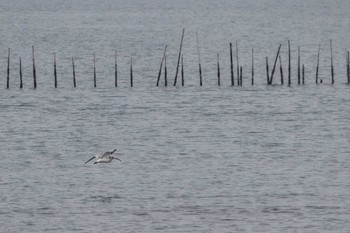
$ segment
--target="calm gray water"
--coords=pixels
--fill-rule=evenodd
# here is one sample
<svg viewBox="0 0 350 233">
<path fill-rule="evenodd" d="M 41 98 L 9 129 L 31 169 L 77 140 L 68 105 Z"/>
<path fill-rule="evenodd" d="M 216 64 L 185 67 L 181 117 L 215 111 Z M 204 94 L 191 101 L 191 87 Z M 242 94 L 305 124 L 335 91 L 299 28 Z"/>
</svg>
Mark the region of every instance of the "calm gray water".
<svg viewBox="0 0 350 233">
<path fill-rule="evenodd" d="M 344 0 L 332 1 L 242 1 L 182 1 L 138 0 L 124 1 L 90 0 L 84 1 L 0 0 L 0 47 L 1 51 L 0 132 L 1 161 L 0 166 L 0 232 L 313 232 L 348 232 L 350 228 L 350 164 L 349 157 L 350 124 L 349 87 L 346 83 L 345 53 L 349 46 L 350 2 Z M 154 87 L 165 43 L 168 47 L 169 83 L 173 81 L 182 28 L 186 28 L 184 44 L 185 74 L 186 87 Z M 272 61 L 280 43 L 284 69 L 287 70 L 287 40 L 292 43 L 292 86 L 265 86 L 265 56 Z M 243 87 L 230 87 L 229 43 L 238 40 L 240 61 L 245 71 Z M 122 162 L 114 161 L 109 164 L 84 164 L 92 155 L 115 148 Z M 306 85 L 296 86 L 296 52 L 301 45 L 302 61 L 306 67 Z M 204 87 L 198 87 L 196 31 L 199 33 Z M 31 45 L 36 47 L 38 89 L 32 90 Z M 318 44 L 322 45 L 320 76 L 325 82 L 315 86 L 314 81 Z M 333 40 L 335 71 L 335 85 L 330 84 L 329 38 Z M 256 86 L 249 86 L 252 47 L 255 52 Z M 222 87 L 216 87 L 216 52 L 220 52 L 221 63 Z M 118 50 L 119 88 L 114 88 L 114 50 Z M 18 60 L 21 55 L 24 68 L 24 89 L 19 91 Z M 53 52 L 58 58 L 58 90 L 53 87 Z M 76 58 L 78 88 L 72 89 L 71 59 Z M 7 50 L 11 47 L 10 89 L 6 90 Z M 97 59 L 97 88 L 93 88 L 92 58 L 95 51 Z M 134 87 L 130 89 L 128 78 L 131 55 L 134 62 Z"/>
</svg>

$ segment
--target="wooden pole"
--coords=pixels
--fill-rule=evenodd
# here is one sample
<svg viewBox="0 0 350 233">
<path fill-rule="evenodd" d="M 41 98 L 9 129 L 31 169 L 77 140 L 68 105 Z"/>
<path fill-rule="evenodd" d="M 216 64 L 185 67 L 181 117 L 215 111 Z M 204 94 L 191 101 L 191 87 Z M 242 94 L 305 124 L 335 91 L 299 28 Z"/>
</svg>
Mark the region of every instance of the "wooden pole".
<svg viewBox="0 0 350 233">
<path fill-rule="evenodd" d="M 198 32 L 196 32 L 197 45 L 198 53 L 198 58 L 199 70 L 200 86 L 202 86 L 202 72 L 201 68 L 200 53 L 200 49 L 199 45 Z"/>
<path fill-rule="evenodd" d="M 115 71 L 115 87 L 119 86 L 118 85 L 118 74 L 117 59 L 117 51 L 115 51 L 115 65 L 114 63 Z"/>
<path fill-rule="evenodd" d="M 350 55 L 348 50 L 346 58 L 346 69 L 348 80 L 348 84 L 350 84 Z"/>
<path fill-rule="evenodd" d="M 270 81 L 269 74 L 269 68 L 268 61 L 268 57 L 266 57 L 266 68 L 267 82 L 268 86 L 269 84 L 269 79 Z"/>
<path fill-rule="evenodd" d="M 305 72 L 304 63 L 302 66 L 302 83 L 304 86 L 305 82 Z"/>
<path fill-rule="evenodd" d="M 56 66 L 57 68 L 56 63 L 56 53 L 54 53 L 54 85 L 56 89 L 57 87 L 57 71 Z"/>
<path fill-rule="evenodd" d="M 319 44 L 318 54 L 317 59 L 316 74 L 316 84 L 318 84 L 318 78 L 319 68 L 319 64 L 320 52 L 321 44 Z"/>
<path fill-rule="evenodd" d="M 20 89 L 24 88 L 23 87 L 23 80 L 22 75 L 23 77 L 22 72 L 22 67 L 21 56 L 19 59 L 19 67 L 20 81 Z"/>
<path fill-rule="evenodd" d="M 221 85 L 220 80 L 220 68 L 219 57 L 219 53 L 217 53 L 217 71 L 218 85 L 219 87 Z"/>
<path fill-rule="evenodd" d="M 9 88 L 10 73 L 10 48 L 8 48 L 8 52 L 7 67 L 7 86 L 6 86 L 8 90 Z"/>
<path fill-rule="evenodd" d="M 290 40 L 288 40 L 288 52 L 289 50 L 288 55 L 288 85 L 291 85 L 291 53 L 290 44 Z"/>
<path fill-rule="evenodd" d="M 332 84 L 334 84 L 334 71 L 333 58 L 333 54 L 332 50 L 333 52 L 332 47 L 332 39 L 330 39 L 330 45 L 331 59 L 331 72 Z"/>
<path fill-rule="evenodd" d="M 251 84 L 254 85 L 254 49 L 252 49 L 252 75 Z"/>
<path fill-rule="evenodd" d="M 163 55 L 161 62 L 159 71 L 158 75 L 157 82 L 156 86 L 159 86 L 160 79 L 162 70 L 162 66 L 166 55 L 167 45 L 166 45 L 164 50 Z"/>
<path fill-rule="evenodd" d="M 273 78 L 276 66 L 280 51 L 281 45 L 280 43 L 278 50 L 277 55 L 276 53 L 276 57 L 274 63 L 274 64 L 271 75 L 269 82 L 269 85 L 272 85 Z"/>
<path fill-rule="evenodd" d="M 37 86 L 36 75 L 35 59 L 35 50 L 33 45 L 32 48 L 32 54 L 33 70 L 33 81 L 34 83 L 33 84 L 35 90 Z"/>
<path fill-rule="evenodd" d="M 231 86 L 234 86 L 234 78 L 233 63 L 233 56 L 232 47 L 232 43 L 230 43 L 230 60 L 231 76 Z"/>
<path fill-rule="evenodd" d="M 280 68 L 281 81 L 281 85 L 285 84 L 284 83 L 283 74 L 283 69 L 282 65 L 281 56 L 279 56 Z"/>
<path fill-rule="evenodd" d="M 133 65 L 132 61 L 132 58 L 131 56 L 130 65 L 130 86 L 133 87 L 133 70 L 132 63 Z"/>
<path fill-rule="evenodd" d="M 178 71 L 179 67 L 180 60 L 182 48 L 184 35 L 185 29 L 184 27 L 183 29 L 182 36 L 180 45 L 180 49 L 179 52 L 177 65 L 176 70 L 174 81 L 174 86 L 176 86 L 177 80 Z"/>
<path fill-rule="evenodd" d="M 298 85 L 300 85 L 301 77 L 301 72 L 300 67 L 301 69 L 300 64 L 300 46 L 298 46 Z"/>
<path fill-rule="evenodd" d="M 181 57 L 181 74 L 182 86 L 184 86 L 184 69 L 183 58 L 183 54 Z"/>
<path fill-rule="evenodd" d="M 243 78 L 242 80 L 243 75 L 242 70 L 242 66 L 240 66 L 240 74 L 239 72 L 240 76 L 240 86 L 243 86 Z"/>
<path fill-rule="evenodd" d="M 76 81 L 75 70 L 74 57 L 72 57 L 72 62 L 73 76 L 73 85 L 75 89 L 76 87 Z"/>
<path fill-rule="evenodd" d="M 96 57 L 94 52 L 93 57 L 93 62 L 94 68 L 93 66 L 94 70 L 94 87 L 95 89 L 97 85 L 96 84 Z"/>
<path fill-rule="evenodd" d="M 166 56 L 165 54 L 164 61 L 164 85 L 167 86 L 167 65 L 166 60 Z"/>
<path fill-rule="evenodd" d="M 240 82 L 239 84 L 240 80 L 239 67 L 239 62 L 238 47 L 238 43 L 236 40 L 236 53 L 237 67 L 237 74 L 238 86 L 240 86 Z"/>
</svg>

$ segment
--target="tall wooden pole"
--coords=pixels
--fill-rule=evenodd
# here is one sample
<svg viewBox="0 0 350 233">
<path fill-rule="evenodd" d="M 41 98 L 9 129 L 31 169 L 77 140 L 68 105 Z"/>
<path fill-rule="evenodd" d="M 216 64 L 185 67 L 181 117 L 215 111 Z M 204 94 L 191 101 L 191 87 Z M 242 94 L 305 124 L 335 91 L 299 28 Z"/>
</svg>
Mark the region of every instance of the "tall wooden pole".
<svg viewBox="0 0 350 233">
<path fill-rule="evenodd" d="M 76 87 L 76 81 L 75 70 L 74 57 L 72 57 L 72 62 L 73 76 L 73 85 L 75 89 Z"/>
<path fill-rule="evenodd" d="M 238 43 L 236 40 L 236 54 L 237 68 L 237 74 L 238 86 L 240 86 L 240 81 L 239 66 L 239 62 L 238 47 Z"/>
<path fill-rule="evenodd" d="M 218 85 L 219 87 L 221 85 L 220 78 L 220 64 L 219 57 L 219 53 L 217 53 L 217 71 Z"/>
<path fill-rule="evenodd" d="M 35 59 L 35 50 L 33 45 L 32 48 L 32 54 L 33 70 L 33 81 L 34 83 L 33 84 L 35 90 L 37 86 L 36 75 Z"/>
<path fill-rule="evenodd" d="M 290 40 L 288 40 L 288 85 L 291 85 L 291 51 L 290 44 Z"/>
<path fill-rule="evenodd" d="M 319 43 L 318 54 L 317 59 L 316 74 L 316 84 L 320 83 L 318 81 L 319 66 L 320 52 L 321 45 Z"/>
<path fill-rule="evenodd" d="M 234 78 L 233 63 L 233 56 L 232 47 L 232 43 L 230 43 L 230 60 L 231 76 L 231 86 L 234 86 Z"/>
<path fill-rule="evenodd" d="M 185 30 L 185 28 L 183 28 L 182 36 L 180 46 L 179 52 L 177 65 L 176 70 L 174 81 L 174 86 L 176 86 L 177 80 L 178 71 L 179 67 L 180 60 L 182 49 L 183 41 Z"/>
<path fill-rule="evenodd" d="M 57 68 L 56 63 L 56 53 L 54 53 L 54 87 L 57 88 L 57 71 L 56 66 Z"/>
<path fill-rule="evenodd" d="M 10 48 L 8 48 L 8 52 L 7 67 L 7 84 L 6 88 L 9 89 L 10 74 Z"/>
<path fill-rule="evenodd" d="M 114 62 L 115 72 L 114 71 L 115 74 L 115 87 L 118 87 L 118 73 L 117 58 L 117 51 L 115 51 L 115 57 L 114 55 L 115 59 L 115 64 Z"/>
<path fill-rule="evenodd" d="M 156 86 L 159 86 L 160 79 L 162 70 L 163 63 L 166 55 L 167 45 L 165 45 L 165 46 L 162 59 L 161 61 L 160 68 L 158 74 L 157 82 Z"/>
<path fill-rule="evenodd" d="M 94 52 L 93 57 L 93 62 L 94 68 L 93 66 L 94 74 L 94 87 L 95 89 L 97 85 L 96 84 L 96 57 Z"/>
<path fill-rule="evenodd" d="M 333 57 L 332 42 L 332 38 L 330 41 L 330 45 L 331 59 L 331 72 L 332 84 L 334 84 L 334 72 Z"/>
<path fill-rule="evenodd" d="M 254 85 L 254 49 L 252 49 L 252 75 L 251 84 Z"/>
<path fill-rule="evenodd" d="M 199 70 L 200 86 L 202 86 L 202 72 L 201 67 L 200 52 L 199 41 L 198 36 L 198 32 L 196 32 L 197 45 L 198 53 L 198 58 Z"/>
<path fill-rule="evenodd" d="M 20 89 L 24 88 L 23 87 L 23 80 L 22 75 L 23 77 L 22 70 L 22 66 L 21 57 L 19 57 L 19 67 L 20 81 Z"/>
</svg>

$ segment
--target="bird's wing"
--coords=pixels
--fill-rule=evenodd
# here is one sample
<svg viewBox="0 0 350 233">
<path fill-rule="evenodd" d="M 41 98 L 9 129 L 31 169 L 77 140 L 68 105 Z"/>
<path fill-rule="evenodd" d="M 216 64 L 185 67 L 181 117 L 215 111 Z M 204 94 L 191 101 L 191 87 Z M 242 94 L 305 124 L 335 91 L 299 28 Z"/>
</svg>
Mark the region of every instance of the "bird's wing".
<svg viewBox="0 0 350 233">
<path fill-rule="evenodd" d="M 99 157 L 101 158 L 107 158 L 112 154 L 109 152 L 105 152 L 104 154 Z"/>
<path fill-rule="evenodd" d="M 89 162 L 95 158 L 95 156 L 89 159 L 89 160 L 84 163 L 85 164 Z"/>
</svg>

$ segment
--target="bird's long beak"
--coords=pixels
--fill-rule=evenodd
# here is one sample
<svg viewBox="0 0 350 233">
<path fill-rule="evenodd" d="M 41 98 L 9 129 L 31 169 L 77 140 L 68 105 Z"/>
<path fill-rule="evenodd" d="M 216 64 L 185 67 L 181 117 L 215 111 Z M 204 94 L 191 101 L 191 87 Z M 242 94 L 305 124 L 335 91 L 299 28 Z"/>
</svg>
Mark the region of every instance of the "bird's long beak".
<svg viewBox="0 0 350 233">
<path fill-rule="evenodd" d="M 84 163 L 85 164 L 89 162 L 95 158 L 95 156 L 93 157 Z"/>
<path fill-rule="evenodd" d="M 114 158 L 120 161 L 120 162 L 122 161 L 118 158 Z"/>
</svg>

